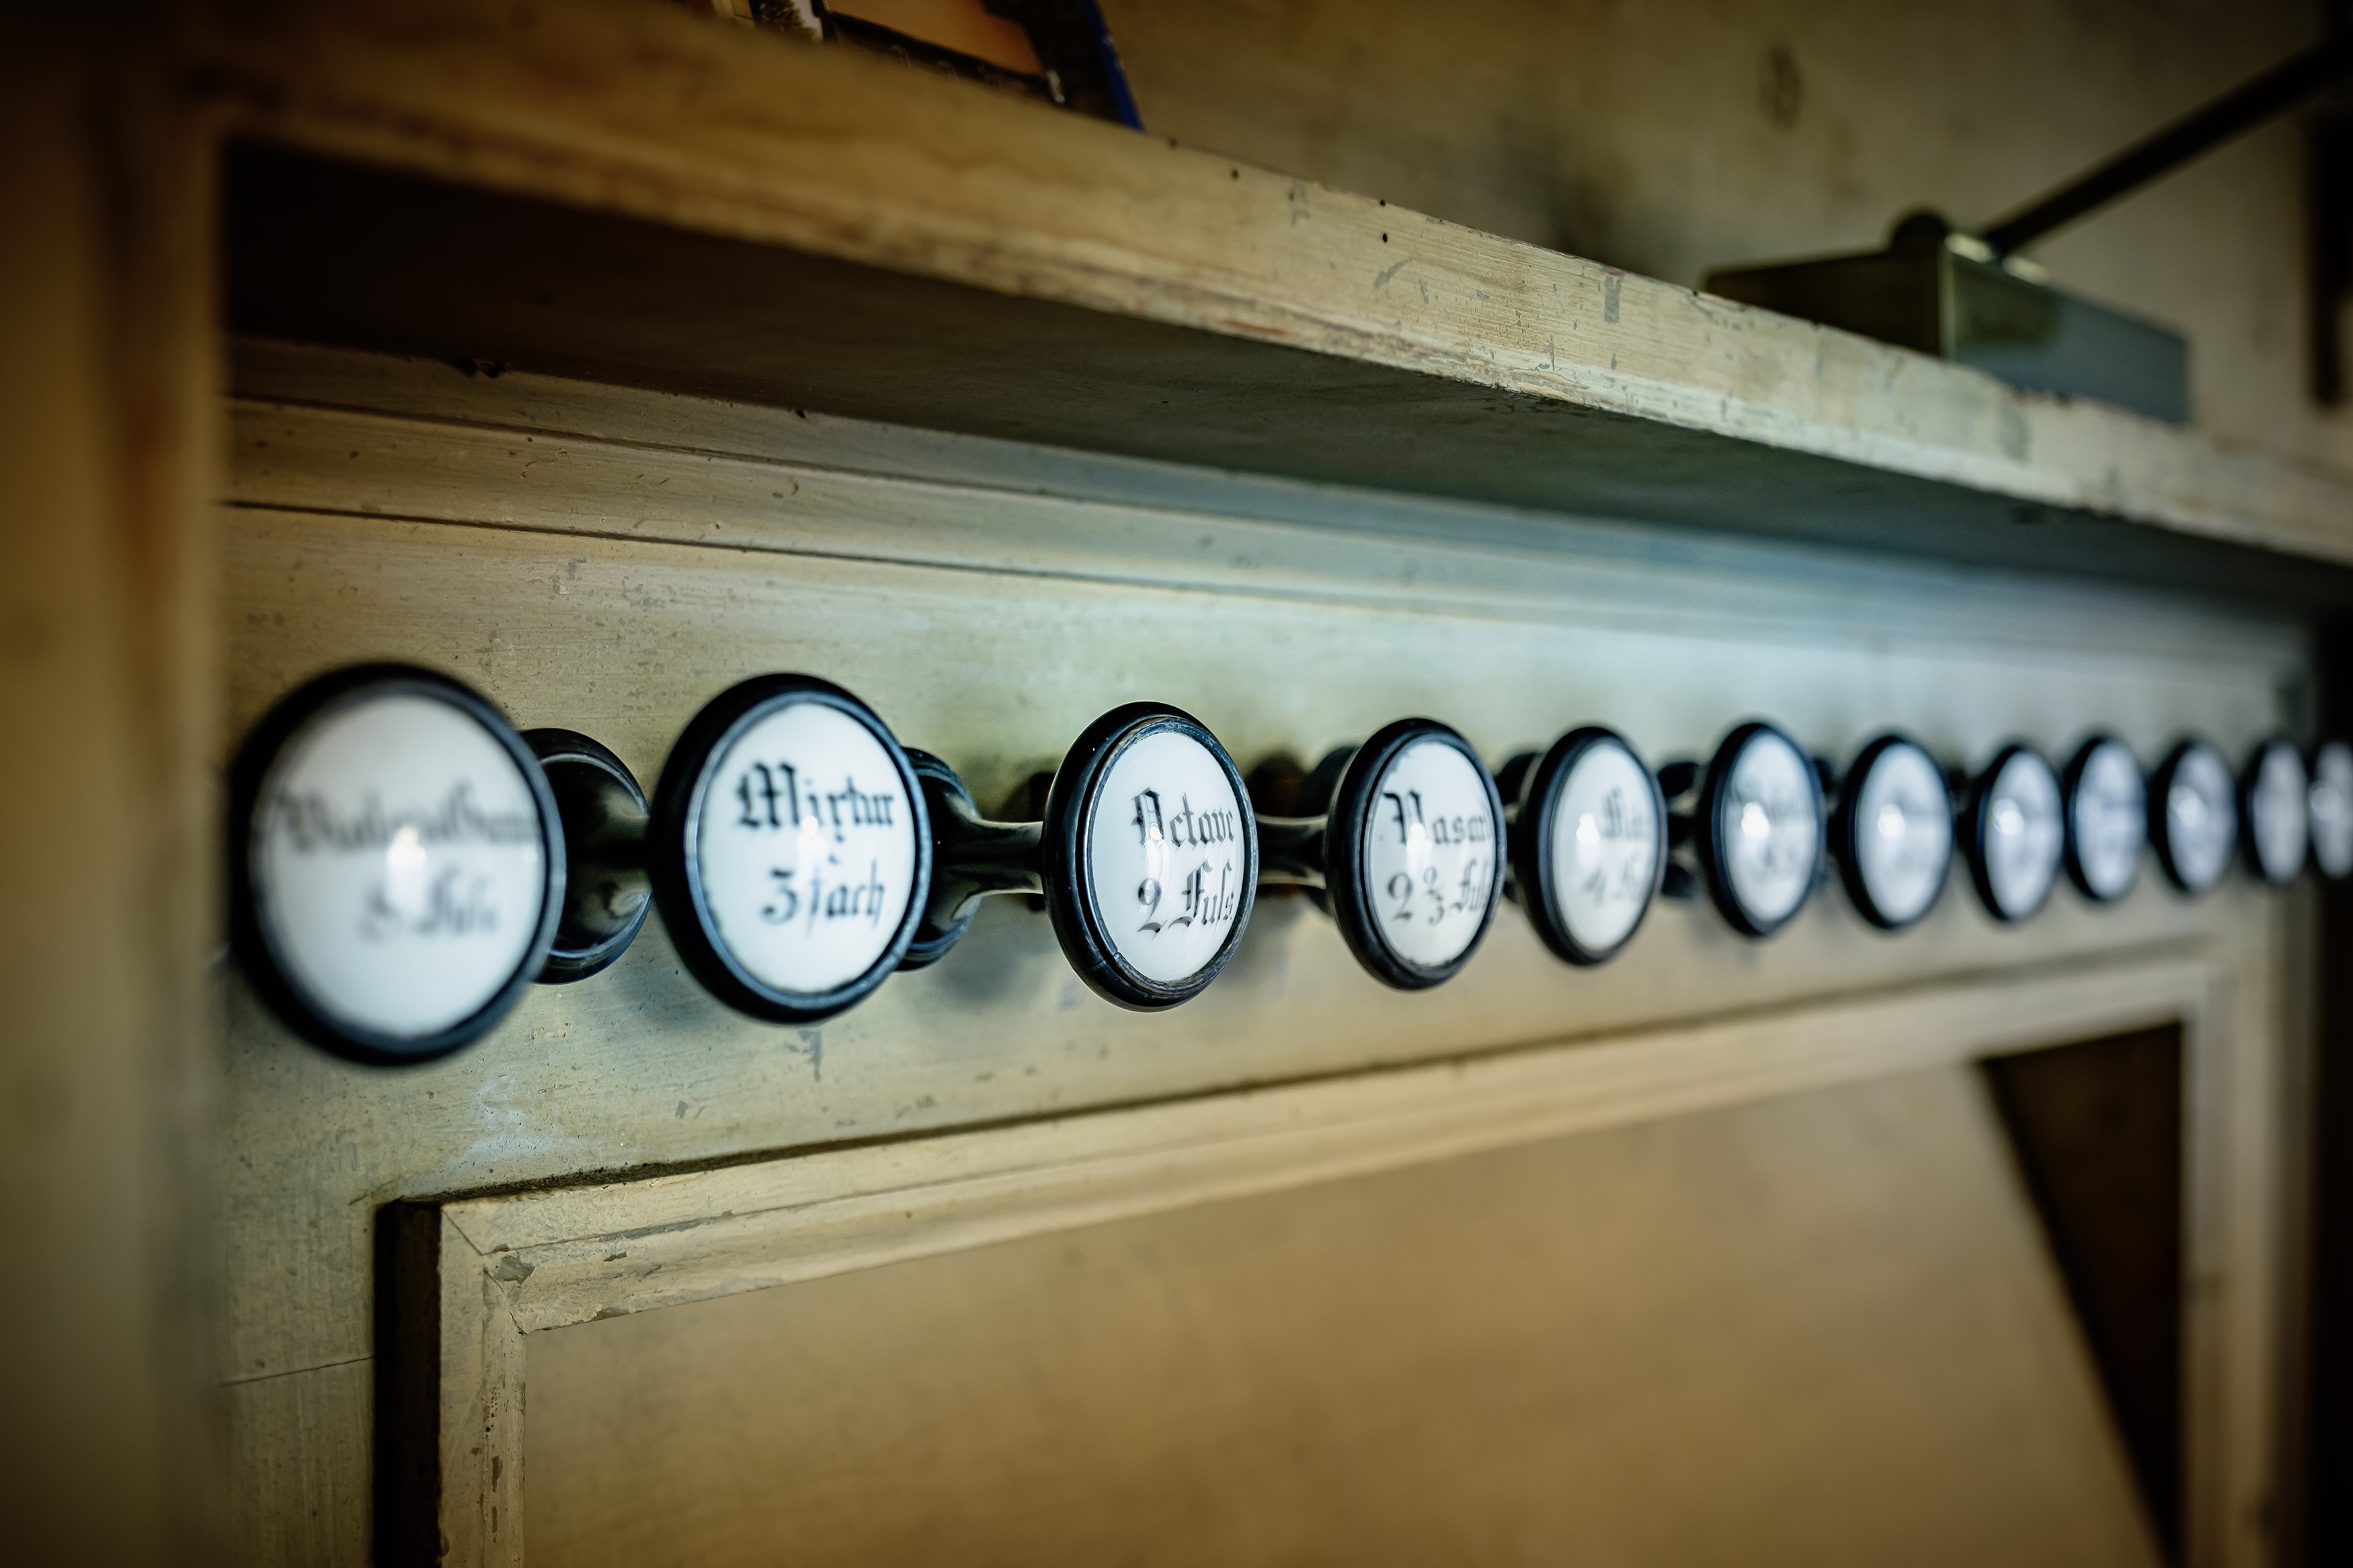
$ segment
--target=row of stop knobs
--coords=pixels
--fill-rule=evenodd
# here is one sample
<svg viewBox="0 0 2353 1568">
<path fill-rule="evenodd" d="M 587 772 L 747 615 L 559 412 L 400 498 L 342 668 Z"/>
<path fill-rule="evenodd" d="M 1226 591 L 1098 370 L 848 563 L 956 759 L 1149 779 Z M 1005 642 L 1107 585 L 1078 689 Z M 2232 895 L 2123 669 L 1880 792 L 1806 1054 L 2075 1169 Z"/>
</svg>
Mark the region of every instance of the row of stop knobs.
<svg viewBox="0 0 2353 1568">
<path fill-rule="evenodd" d="M 685 726 L 650 795 L 612 751 L 569 730 L 516 731 L 481 695 L 429 670 L 376 665 L 333 673 L 289 696 L 256 730 L 237 761 L 232 812 L 233 932 L 257 989 L 296 1030 L 341 1055 L 383 1063 L 430 1059 L 491 1028 L 529 984 L 577 982 L 614 963 L 657 907 L 685 967 L 721 1001 L 756 1019 L 808 1025 L 854 1006 L 896 971 L 935 963 L 958 943 L 986 897 L 1022 896 L 1042 904 L 1078 975 L 1119 1006 L 1158 1011 L 1198 995 L 1231 957 L 1261 887 L 1298 890 L 1326 912 L 1368 973 L 1406 990 L 1441 984 L 1469 962 L 1507 897 L 1559 959 L 1599 964 L 1623 949 L 1657 898 L 1706 898 L 1736 932 L 1761 939 L 1786 926 L 1832 872 L 1862 918 L 1890 931 L 1918 922 L 1942 895 L 1957 855 L 1985 910 L 2004 923 L 2030 919 L 2064 879 L 2094 903 L 2122 897 L 2150 851 L 2174 889 L 2199 894 L 2241 862 L 2265 884 L 2353 870 L 2353 752 L 2267 740 L 2236 770 L 2208 742 L 2184 738 L 2148 773 L 2119 740 L 2095 732 L 2058 768 L 2023 742 L 2003 747 L 1972 774 L 1950 772 L 1910 737 L 1887 731 L 1836 770 L 1768 722 L 1736 725 L 1705 761 L 1650 765 L 1615 731 L 1580 727 L 1491 773 L 1463 736 L 1433 719 L 1402 719 L 1315 762 L 1274 758 L 1246 777 L 1208 728 L 1174 706 L 1126 703 L 1089 724 L 1058 766 L 988 813 L 943 759 L 902 745 L 874 710 L 838 686 L 804 675 L 761 676 L 722 693 Z M 438 701 L 457 726 L 436 743 L 417 714 Z"/>
</svg>

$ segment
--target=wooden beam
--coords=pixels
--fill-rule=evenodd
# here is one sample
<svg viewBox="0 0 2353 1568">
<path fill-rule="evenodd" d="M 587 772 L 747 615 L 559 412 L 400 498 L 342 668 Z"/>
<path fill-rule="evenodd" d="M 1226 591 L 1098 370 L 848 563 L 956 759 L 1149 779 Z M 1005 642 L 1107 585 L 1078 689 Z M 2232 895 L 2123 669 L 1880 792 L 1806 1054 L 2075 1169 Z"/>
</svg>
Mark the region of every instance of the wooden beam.
<svg viewBox="0 0 2353 1568">
<path fill-rule="evenodd" d="M 1619 516 L 1675 521 L 2302 599 L 2353 597 L 2353 476 L 2267 458 L 2101 406 L 2022 394 L 1968 370 L 953 83 L 623 0 L 580 0 L 556 26 L 536 7 L 468 0 L 332 7 L 197 7 L 187 37 L 188 81 L 220 105 L 237 133 L 311 155 L 250 159 L 240 170 L 236 313 L 251 329 L 458 356 L 1079 447 Z M 316 159 L 359 160 L 387 174 L 365 178 Z"/>
</svg>

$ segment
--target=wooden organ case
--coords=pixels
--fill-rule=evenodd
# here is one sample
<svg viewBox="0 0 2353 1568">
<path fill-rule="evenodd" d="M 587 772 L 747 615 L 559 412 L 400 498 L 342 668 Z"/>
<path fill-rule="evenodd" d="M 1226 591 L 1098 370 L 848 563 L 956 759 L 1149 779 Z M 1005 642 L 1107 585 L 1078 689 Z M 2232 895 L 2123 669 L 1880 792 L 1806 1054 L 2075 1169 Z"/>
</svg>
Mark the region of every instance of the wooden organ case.
<svg viewBox="0 0 2353 1568">
<path fill-rule="evenodd" d="M 1122 1012 L 1087 990 L 1023 899 L 987 900 L 955 952 L 821 1023 L 755 1022 L 699 986 L 658 919 L 609 971 L 531 992 L 487 1037 L 429 1066 L 367 1068 L 309 1050 L 220 963 L 211 782 L 270 705 L 323 671 L 392 658 L 459 678 L 516 721 L 594 736 L 650 787 L 687 719 L 748 676 L 802 671 L 849 688 L 994 808 L 1116 703 L 1158 700 L 1199 715 L 1245 771 L 1430 714 L 1495 765 L 1582 723 L 1609 725 L 1651 761 L 1695 756 L 1758 715 L 1840 763 L 1891 725 L 1964 770 L 2021 739 L 2055 762 L 2104 729 L 2150 765 L 2191 733 L 2237 760 L 2275 731 L 2316 740 L 2315 623 L 2353 591 L 2353 479 L 2291 465 L 1095 122 L 640 5 L 417 0 L 320 8 L 199 5 L 116 82 L 104 288 L 130 306 L 98 426 L 142 432 L 113 505 L 139 517 L 136 709 L 171 716 L 147 784 L 182 842 L 142 991 L 218 1055 L 217 1142 L 187 1132 L 224 1306 L 197 1328 L 227 1413 L 226 1531 L 241 1563 L 1508 1561 L 2268 1563 L 2299 1355 L 2301 1100 L 2314 1026 L 2318 894 L 2234 873 L 2192 900 L 2147 867 L 2113 904 L 2062 888 L 2030 921 L 1989 918 L 1961 868 L 1919 924 L 1880 931 L 1830 882 L 1769 942 L 1742 937 L 1701 900 L 1663 901 L 1607 964 L 1561 963 L 1508 901 L 1461 975 L 1422 991 L 1377 984 L 1306 896 L 1266 891 L 1218 984 L 1179 1009 Z M 2150 1037 L 2176 1096 L 2179 1380 L 2158 1510 L 2005 1131 L 2006 1061 L 2073 1041 Z"/>
</svg>

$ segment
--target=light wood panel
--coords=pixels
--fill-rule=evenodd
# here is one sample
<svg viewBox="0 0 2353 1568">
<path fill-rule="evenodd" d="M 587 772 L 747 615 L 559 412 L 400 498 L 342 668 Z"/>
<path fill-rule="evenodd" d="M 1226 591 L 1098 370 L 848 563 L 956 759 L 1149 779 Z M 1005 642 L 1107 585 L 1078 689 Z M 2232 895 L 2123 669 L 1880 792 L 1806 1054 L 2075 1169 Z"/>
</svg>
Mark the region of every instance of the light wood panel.
<svg viewBox="0 0 2353 1568">
<path fill-rule="evenodd" d="M 2149 1564 L 2155 1562 L 2073 1331 L 1967 1068 L 1945 1068 L 1485 1156 L 560 1330 L 527 1341 L 531 1414 L 522 1491 L 533 1563 L 604 1564 L 681 1557 L 716 1563 L 832 1563 L 1610 1562 L 1666 1564 Z"/>
<path fill-rule="evenodd" d="M 2210 1051 L 2211 972 L 2179 963 L 1908 992 L 1878 1000 L 1798 1010 L 1609 1045 L 1587 1045 L 948 1137 L 913 1141 L 628 1183 L 413 1206 L 398 1217 L 395 1324 L 399 1395 L 384 1461 L 405 1479 L 391 1519 L 400 1561 L 439 1541 L 456 1564 L 523 1561 L 530 1338 L 539 1333 L 1113 1220 L 1757 1098 L 2051 1039 L 2179 1018 L 2194 1050 Z"/>
<path fill-rule="evenodd" d="M 952 1135 L 634 1182 L 446 1204 L 444 1244 L 501 1283 L 500 1309 L 525 1333 L 1235 1194 L 1435 1159 L 1463 1151 L 1669 1115 L 2049 1041 L 2179 1020 L 2194 1037 L 2205 1022 L 2213 975 L 2202 965 L 2178 962 L 2088 967 L 1992 984 L 1926 987 L 1873 999 L 1778 1011 L 1631 1040 L 1597 1042 L 990 1131 Z"/>
<path fill-rule="evenodd" d="M 2094 405 L 2021 395 L 1976 374 L 988 94 L 621 0 L 567 6 L 564 26 L 483 0 L 201 14 L 188 47 L 239 127 L 273 141 L 642 221 L 634 226 L 267 161 L 254 163 L 236 291 L 243 319 L 260 330 L 496 359 L 1075 445 L 1521 501 L 1878 542 L 1881 545 L 2333 595 L 2337 579 L 2276 571 L 2263 551 L 2353 560 L 2343 474 L 2269 459 Z M 2044 531 L 2017 529 L 2018 502 L 2063 513 Z M 2185 537 L 2257 549 L 2171 552 Z M 2156 525 L 2112 531 L 2098 518 Z"/>
<path fill-rule="evenodd" d="M 1656 757 L 1702 750 L 1735 718 L 1763 709 L 1840 753 L 1893 718 L 1956 756 L 1981 755 L 2031 717 L 2054 752 L 2094 719 L 2116 723 L 2152 754 L 2177 728 L 2200 727 L 2234 746 L 2272 725 L 2295 640 L 2151 605 L 2049 601 L 2042 621 L 2061 639 L 2153 616 L 2137 636 L 2175 638 L 2164 661 L 2028 643 L 2022 621 L 2010 647 L 1897 646 L 1899 621 L 1998 602 L 2009 585 L 1888 579 L 1861 627 L 1817 584 L 1801 617 L 1794 581 L 1811 563 L 1780 563 L 1789 602 L 1754 623 L 1734 607 L 1764 573 L 1753 555 L 1655 580 L 1652 592 L 1704 606 L 1707 636 L 1588 629 L 1578 605 L 1525 605 L 1524 619 L 1398 613 L 1385 594 L 1348 603 L 1354 584 L 1411 571 L 1357 537 L 1324 542 L 1333 572 L 1308 595 L 1077 582 L 1044 575 L 1015 517 L 987 536 L 1021 571 L 996 574 L 359 517 L 382 492 L 352 489 L 341 515 L 243 509 L 235 517 L 232 722 L 242 727 L 292 684 L 332 664 L 381 656 L 421 658 L 477 680 L 525 723 L 560 723 L 598 735 L 650 780 L 683 717 L 725 684 L 767 668 L 810 668 L 845 681 L 993 796 L 1041 765 L 1096 711 L 1130 697 L 1177 699 L 1202 713 L 1247 763 L 1282 748 L 1308 757 L 1406 711 L 1434 711 L 1500 756 L 1580 721 L 1616 722 Z M 2196 939 L 2261 909 L 2265 896 L 2240 885 L 2196 905 L 2149 889 L 2096 913 L 2064 895 L 2027 933 L 1994 927 L 1957 889 L 1925 926 L 1896 942 L 1865 929 L 1833 895 L 1768 947 L 1739 942 L 1702 909 L 1663 908 L 1623 961 L 1594 973 L 1559 967 L 1510 912 L 1464 982 L 1426 995 L 1394 997 L 1356 972 L 1330 927 L 1298 900 L 1269 901 L 1232 973 L 1198 1004 L 1159 1019 L 1123 1018 L 1076 987 L 1041 921 L 1015 907 L 991 909 L 965 950 L 820 1030 L 780 1034 L 728 1015 L 687 982 L 658 934 L 596 984 L 533 994 L 511 1027 L 461 1061 L 391 1079 L 332 1068 L 240 1013 L 262 1099 L 238 1119 L 248 1189 L 286 1224 L 321 1224 L 292 1254 L 339 1312 L 286 1288 L 286 1249 L 263 1247 L 237 1318 L 298 1335 L 304 1351 L 237 1352 L 236 1372 L 251 1376 L 364 1352 L 360 1297 L 340 1279 L 364 1245 L 364 1219 L 330 1194 L 301 1197 L 319 1120 L 360 1130 L 355 1193 L 402 1171 L 410 1191 L 441 1192 L 618 1163 L 659 1163 L 1359 1067 L 2036 961 Z M 488 435 L 454 468 L 482 488 L 468 517 L 554 519 Z M 978 548 L 958 497 L 906 549 Z M 534 1087 L 564 1060 L 593 1072 L 597 1094 L 551 1100 Z M 1524 572 L 1599 598 L 1616 577 L 1583 582 L 1557 551 Z M 1485 565 L 1457 556 L 1474 590 L 1520 572 L 1530 555 L 1501 551 Z M 414 448 L 395 443 L 382 458 L 326 447 L 335 465 L 395 469 Z M 874 504 L 915 520 L 926 498 L 900 486 Z M 333 475 L 280 470 L 273 483 L 325 486 Z"/>
<path fill-rule="evenodd" d="M 366 657 L 418 658 L 474 680 L 525 723 L 564 723 L 600 736 L 650 778 L 683 718 L 727 682 L 764 669 L 802 667 L 839 678 L 992 795 L 1043 764 L 1100 709 L 1129 696 L 1171 697 L 1198 710 L 1246 760 L 1352 739 L 1405 710 L 1448 718 L 1496 758 L 1587 719 L 1618 723 L 1657 757 L 1703 749 L 1735 718 L 1762 708 L 1833 753 L 1896 719 L 1955 758 L 1978 757 L 2019 730 L 2056 752 L 2093 721 L 2116 723 L 2147 752 L 2189 727 L 2237 747 L 2295 710 L 2306 654 L 2294 623 L 2169 595 L 1913 564 L 1143 463 L 531 375 L 247 344 L 227 530 L 229 676 L 220 754 L 268 702 L 320 668 Z M 819 1029 L 781 1032 L 736 1018 L 691 985 L 655 927 L 618 967 L 586 985 L 536 991 L 494 1036 L 449 1062 L 396 1075 L 353 1070 L 299 1046 L 230 981 L 229 1376 L 256 1381 L 371 1355 L 380 1339 L 368 1292 L 376 1205 L 943 1131 L 1788 1009 L 2168 955 L 2221 965 L 2232 1021 L 2206 1078 L 2204 1268 L 2235 1284 L 2199 1322 L 2202 1409 L 2218 1412 L 2199 1483 L 2227 1560 L 2266 1484 L 2271 1251 L 2258 1194 L 2274 1138 L 2277 900 L 2237 881 L 2197 902 L 2148 887 L 2099 913 L 2063 894 L 2030 929 L 1995 928 L 1957 888 L 1923 927 L 1897 940 L 1865 930 L 1832 892 L 1773 943 L 1740 943 L 1704 910 L 1662 908 L 1622 961 L 1589 973 L 1556 965 L 1508 910 L 1471 971 L 1440 992 L 1398 997 L 1361 975 L 1325 921 L 1297 900 L 1268 901 L 1233 968 L 1201 1001 L 1159 1019 L 1114 1013 L 1072 983 L 1040 919 L 1011 904 L 991 910 L 958 953 Z"/>
<path fill-rule="evenodd" d="M 313 1568 L 320 1563 L 368 1563 L 371 1552 L 375 1357 L 236 1384 L 224 1390 L 233 1524 L 230 1560 L 243 1568 Z"/>
</svg>

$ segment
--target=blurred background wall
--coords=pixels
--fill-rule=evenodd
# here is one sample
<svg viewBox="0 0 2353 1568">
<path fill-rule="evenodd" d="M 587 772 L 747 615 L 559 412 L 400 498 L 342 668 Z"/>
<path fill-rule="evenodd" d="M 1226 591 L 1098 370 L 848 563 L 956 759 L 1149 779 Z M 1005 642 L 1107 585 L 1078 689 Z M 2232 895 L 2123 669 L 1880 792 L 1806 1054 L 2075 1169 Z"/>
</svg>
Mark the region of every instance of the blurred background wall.
<svg viewBox="0 0 2353 1568">
<path fill-rule="evenodd" d="M 1146 126 L 1154 132 L 1475 226 L 1692 287 L 1712 268 L 1876 247 L 1904 212 L 1930 205 L 1966 227 L 2002 216 L 2311 41 L 2325 20 L 2311 0 L 1990 0 L 1893 5 L 1878 0 L 1103 0 Z M 2061 286 L 2170 325 L 2191 337 L 2194 419 L 2220 435 L 2337 462 L 2353 461 L 2353 411 L 2321 409 L 2309 395 L 2305 130 L 2291 115 L 2090 217 L 2032 250 Z"/>
</svg>

